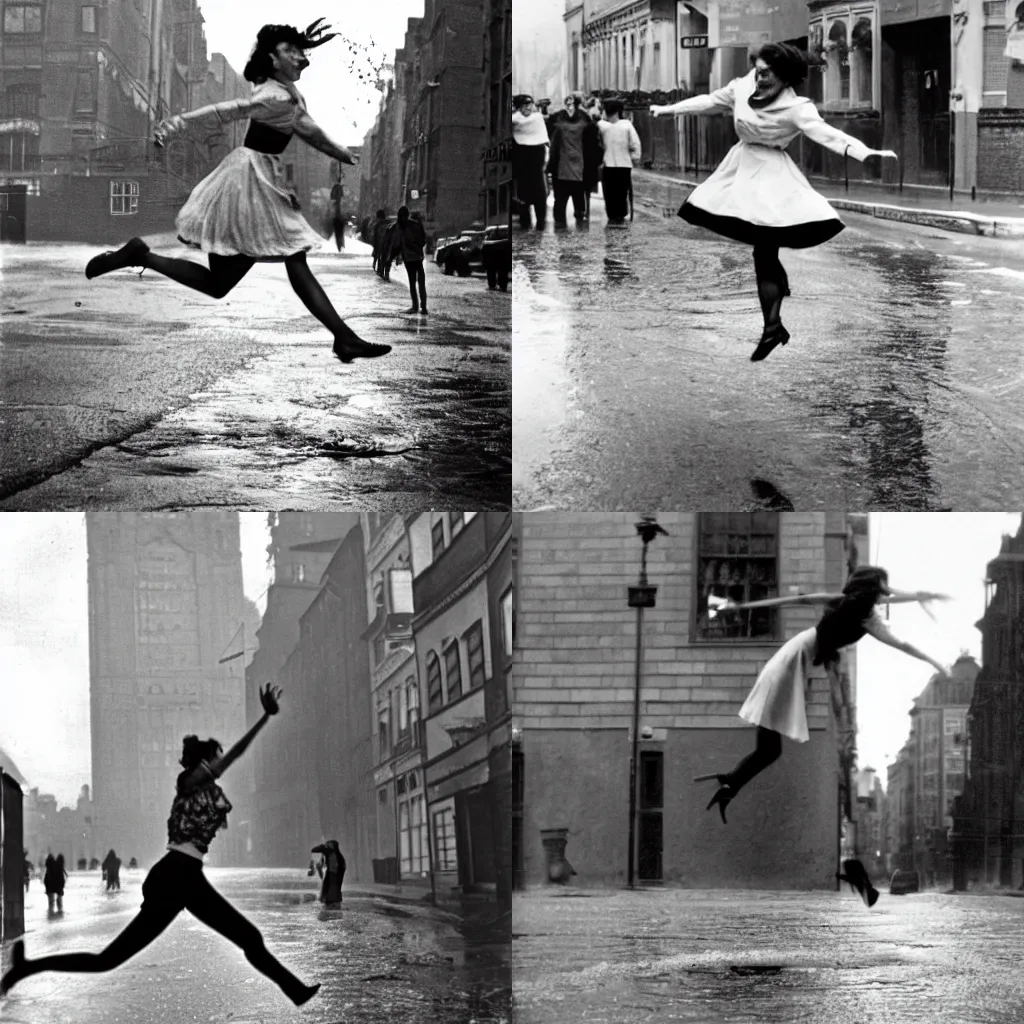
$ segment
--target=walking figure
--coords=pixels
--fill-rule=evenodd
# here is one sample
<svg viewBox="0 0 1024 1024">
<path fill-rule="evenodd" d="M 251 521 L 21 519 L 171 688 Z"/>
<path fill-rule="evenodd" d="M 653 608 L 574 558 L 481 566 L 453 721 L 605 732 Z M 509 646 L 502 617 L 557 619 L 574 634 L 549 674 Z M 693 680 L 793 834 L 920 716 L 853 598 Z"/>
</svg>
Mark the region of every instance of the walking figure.
<svg viewBox="0 0 1024 1024">
<path fill-rule="evenodd" d="M 584 108 L 586 100 L 582 92 L 573 92 L 566 97 L 564 110 L 552 115 L 547 123 L 550 139 L 549 167 L 554 191 L 553 219 L 556 226 L 565 226 L 568 201 L 572 200 L 575 220 L 582 225 L 588 218 L 590 192 L 596 190 L 602 156 L 601 134 L 596 124 Z"/>
<path fill-rule="evenodd" d="M 24 883 L 26 894 L 29 890 L 30 882 L 33 869 L 33 865 L 29 857 L 28 850 L 24 849 L 23 876 Z"/>
<path fill-rule="evenodd" d="M 604 102 L 605 119 L 598 122 L 604 153 L 603 157 L 602 188 L 609 225 L 624 225 L 629 211 L 629 203 L 632 187 L 631 177 L 632 167 L 640 161 L 642 153 L 641 140 L 631 121 L 622 119 L 624 104 L 621 99 L 611 98 Z"/>
<path fill-rule="evenodd" d="M 424 265 L 424 249 L 426 242 L 425 231 L 421 222 L 417 219 L 411 219 L 409 211 L 405 205 L 398 209 L 396 225 L 392 228 L 389 243 L 390 250 L 404 263 L 408 278 L 412 304 L 406 313 L 428 313 Z"/>
<path fill-rule="evenodd" d="M 756 726 L 756 749 L 741 760 L 731 772 L 698 776 L 695 781 L 717 780 L 719 787 L 707 805 L 707 811 L 717 805 L 724 824 L 726 808 L 743 787 L 781 757 L 783 735 L 797 742 L 809 741 L 806 711 L 806 694 L 812 666 L 822 666 L 835 686 L 839 687 L 839 649 L 856 643 L 867 634 L 906 654 L 931 664 L 944 678 L 948 673 L 943 665 L 914 646 L 896 637 L 877 613 L 876 606 L 883 601 L 887 603 L 923 602 L 946 599 L 944 595 L 922 592 L 902 592 L 889 589 L 886 570 L 865 565 L 853 571 L 840 594 L 818 593 L 769 599 L 741 604 L 724 603 L 716 613 L 727 614 L 746 609 L 802 604 L 826 606 L 818 624 L 792 637 L 775 653 L 761 671 L 738 716 Z M 847 870 L 845 879 L 866 898 L 865 870 Z"/>
<path fill-rule="evenodd" d="M 373 269 L 379 276 L 384 277 L 383 258 L 383 247 L 389 227 L 385 209 L 377 209 L 374 222 L 370 226 L 372 245 Z"/>
<path fill-rule="evenodd" d="M 63 914 L 63 899 L 65 884 L 68 874 L 65 868 L 64 855 L 60 854 L 55 858 L 52 854 L 48 854 L 45 862 L 44 883 L 44 888 L 48 898 L 48 914 Z"/>
<path fill-rule="evenodd" d="M 229 294 L 256 262 L 284 262 L 291 286 L 311 314 L 333 333 L 333 353 L 343 362 L 387 354 L 391 346 L 364 342 L 340 317 L 308 266 L 306 252 L 322 247 L 322 239 L 301 215 L 298 200 L 284 183 L 280 156 L 295 134 L 316 149 L 346 164 L 356 163 L 349 150 L 330 139 L 308 114 L 305 103 L 295 84 L 309 63 L 305 52 L 334 38 L 318 20 L 302 32 L 289 25 L 264 25 L 243 74 L 255 87 L 249 98 L 222 102 L 171 117 L 158 127 L 154 141 L 162 146 L 170 137 L 196 123 L 218 124 L 250 118 L 244 145 L 233 150 L 193 190 L 176 218 L 178 237 L 183 242 L 208 254 L 208 268 L 189 260 L 170 258 L 154 254 L 141 238 L 133 238 L 120 249 L 94 257 L 85 268 L 88 279 L 125 267 L 149 268 L 218 300 Z"/>
<path fill-rule="evenodd" d="M 527 94 L 520 94 L 513 97 L 513 175 L 515 187 L 515 198 L 518 205 L 520 227 L 528 230 L 531 226 L 531 209 L 535 211 L 537 230 L 544 230 L 546 216 L 547 188 L 545 173 L 549 140 L 546 119 L 535 107 L 533 98 Z"/>
<path fill-rule="evenodd" d="M 806 78 L 811 57 L 790 44 L 769 42 L 758 49 L 753 70 L 709 95 L 695 97 L 667 106 L 651 106 L 651 115 L 732 113 L 738 140 L 711 176 L 691 193 L 678 212 L 684 220 L 752 246 L 764 330 L 751 361 L 761 361 L 778 345 L 787 343 L 790 336 L 781 321 L 781 300 L 791 294 L 787 274 L 779 259 L 779 248 L 809 248 L 826 242 L 845 228 L 829 201 L 815 191 L 784 148 L 801 133 L 826 148 L 862 162 L 871 157 L 897 158 L 893 151 L 869 149 L 863 142 L 825 123 L 811 99 L 797 95 L 795 90 Z"/>
<path fill-rule="evenodd" d="M 0 982 L 0 994 L 25 978 L 43 971 L 82 972 L 106 972 L 122 964 L 156 939 L 185 908 L 196 918 L 242 948 L 249 963 L 274 982 L 297 1005 L 302 1005 L 316 993 L 321 985 L 307 986 L 283 966 L 266 948 L 260 931 L 211 886 L 203 872 L 203 858 L 217 831 L 225 826 L 232 807 L 216 780 L 245 751 L 272 715 L 278 714 L 281 690 L 269 684 L 258 692 L 265 713 L 225 755 L 217 739 L 200 740 L 196 735 L 185 736 L 176 793 L 168 822 L 168 853 L 150 870 L 142 886 L 144 901 L 138 914 L 103 952 L 62 954 L 27 960 L 22 940 L 13 945 L 11 968 Z"/>
<path fill-rule="evenodd" d="M 116 887 L 120 891 L 119 872 L 121 861 L 116 855 L 115 851 L 112 848 L 103 862 L 102 867 L 103 876 L 106 881 L 106 891 L 109 891 Z"/>
<path fill-rule="evenodd" d="M 344 250 L 346 219 L 343 214 L 344 195 L 343 174 L 340 161 L 337 165 L 336 180 L 332 188 L 330 196 L 332 204 L 332 226 L 338 252 Z"/>
<path fill-rule="evenodd" d="M 322 881 L 319 901 L 329 905 L 334 904 L 340 904 L 342 900 L 341 889 L 346 868 L 346 863 L 336 840 L 329 840 L 324 843 L 313 848 L 311 852 L 321 854 L 320 861 L 316 864 L 316 869 Z"/>
</svg>

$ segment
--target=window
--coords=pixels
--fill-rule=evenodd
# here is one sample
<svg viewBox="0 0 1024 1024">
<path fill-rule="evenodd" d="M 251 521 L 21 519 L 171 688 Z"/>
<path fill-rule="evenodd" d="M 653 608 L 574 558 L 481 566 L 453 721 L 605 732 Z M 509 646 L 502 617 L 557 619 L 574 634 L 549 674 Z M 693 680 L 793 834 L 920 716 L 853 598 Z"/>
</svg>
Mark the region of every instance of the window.
<svg viewBox="0 0 1024 1024">
<path fill-rule="evenodd" d="M 725 599 L 740 603 L 768 598 L 777 594 L 778 513 L 700 513 L 695 640 L 773 639 L 776 634 L 776 608 L 756 609 L 726 615 L 716 615 L 712 598 Z"/>
<path fill-rule="evenodd" d="M 945 733 L 947 736 L 961 732 L 963 728 L 963 724 L 962 720 L 956 717 L 947 716 L 945 719 Z"/>
<path fill-rule="evenodd" d="M 432 546 L 432 556 L 435 561 L 444 550 L 445 546 L 444 533 L 444 525 L 443 520 L 439 519 L 433 525 L 431 530 Z"/>
<path fill-rule="evenodd" d="M 503 650 L 506 658 L 512 658 L 514 635 L 514 621 L 513 590 L 510 586 L 501 599 L 502 632 Z"/>
<path fill-rule="evenodd" d="M 79 70 L 77 74 L 77 81 L 75 107 L 76 113 L 90 113 L 96 111 L 95 78 L 94 73 L 89 70 Z"/>
<path fill-rule="evenodd" d="M 387 806 L 388 802 L 387 795 L 387 787 L 378 790 L 378 803 L 382 806 Z"/>
<path fill-rule="evenodd" d="M 872 85 L 872 23 L 870 17 L 858 17 L 851 32 L 851 45 L 849 54 L 851 85 L 850 105 L 871 105 L 873 92 Z"/>
<path fill-rule="evenodd" d="M 461 667 L 459 646 L 457 641 L 453 641 L 444 649 L 445 671 L 447 690 L 447 699 L 450 704 L 461 697 L 462 693 Z"/>
<path fill-rule="evenodd" d="M 435 854 L 434 862 L 438 870 L 454 872 L 457 868 L 456 841 L 454 825 L 454 815 L 452 809 L 448 808 L 434 813 L 433 818 Z"/>
<path fill-rule="evenodd" d="M 31 119 L 36 118 L 39 114 L 40 88 L 36 86 L 17 85 L 8 87 L 3 93 L 2 116 L 6 118 L 24 118 Z"/>
<path fill-rule="evenodd" d="M 110 185 L 111 215 L 130 215 L 139 213 L 139 187 L 137 182 L 119 181 L 112 181 Z"/>
<path fill-rule="evenodd" d="M 405 733 L 408 728 L 408 693 L 405 686 L 400 686 L 398 693 L 398 711 L 399 727 L 400 733 Z"/>
<path fill-rule="evenodd" d="M 396 794 L 400 796 L 405 795 L 406 791 L 406 780 L 405 776 L 399 776 L 396 781 Z"/>
<path fill-rule="evenodd" d="M 482 622 L 476 621 L 465 634 L 469 671 L 469 688 L 472 690 L 484 685 L 486 674 Z"/>
<path fill-rule="evenodd" d="M 835 20 L 829 26 L 826 46 L 828 58 L 826 102 L 849 100 L 850 77 L 849 49 L 846 22 L 842 20 Z"/>
<path fill-rule="evenodd" d="M 292 573 L 292 581 L 298 583 L 304 582 L 306 578 L 306 569 L 303 563 L 297 563 L 292 565 L 291 569 Z"/>
<path fill-rule="evenodd" d="M 96 33 L 96 6 L 83 6 L 81 9 L 81 32 L 90 34 Z"/>
<path fill-rule="evenodd" d="M 462 529 L 464 522 L 464 513 L 460 512 L 449 512 L 449 518 L 450 530 L 453 537 L 456 534 Z"/>
<path fill-rule="evenodd" d="M 441 666 L 436 653 L 430 652 L 427 656 L 426 660 L 428 695 L 428 709 L 432 712 L 441 708 L 444 702 L 442 689 Z"/>
<path fill-rule="evenodd" d="M 419 746 L 419 694 L 418 687 L 414 680 L 410 680 L 406 685 L 408 712 L 408 726 L 411 737 L 411 742 L 414 747 Z"/>
<path fill-rule="evenodd" d="M 294 165 L 290 164 L 286 164 L 286 181 L 289 183 L 293 183 L 294 179 Z"/>
<path fill-rule="evenodd" d="M 411 797 L 409 804 L 410 808 L 411 869 L 413 873 L 424 875 L 428 870 L 428 844 L 424 797 L 420 795 Z"/>
<path fill-rule="evenodd" d="M 400 866 L 401 875 L 408 875 L 412 871 L 410 825 L 410 809 L 408 803 L 402 802 L 399 807 Z"/>
<path fill-rule="evenodd" d="M 4 31 L 11 34 L 24 33 L 38 33 L 42 31 L 42 9 L 39 4 L 31 5 L 6 5 L 4 11 Z"/>
<path fill-rule="evenodd" d="M 386 708 L 378 711 L 378 724 L 379 760 L 385 759 L 390 753 L 389 733 L 390 715 L 390 710 Z"/>
</svg>

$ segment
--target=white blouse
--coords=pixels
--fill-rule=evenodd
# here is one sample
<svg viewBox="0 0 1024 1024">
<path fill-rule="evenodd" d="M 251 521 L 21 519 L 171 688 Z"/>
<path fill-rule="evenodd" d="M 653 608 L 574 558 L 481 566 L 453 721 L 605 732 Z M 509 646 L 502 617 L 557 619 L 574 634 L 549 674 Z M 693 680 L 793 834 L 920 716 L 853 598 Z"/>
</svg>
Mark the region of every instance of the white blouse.
<svg viewBox="0 0 1024 1024">
<path fill-rule="evenodd" d="M 545 145 L 549 143 L 547 128 L 542 114 L 536 111 L 532 114 L 527 116 L 516 110 L 512 116 L 514 141 L 518 144 L 524 146 L 535 145 Z"/>
<path fill-rule="evenodd" d="M 273 78 L 256 85 L 248 98 L 231 100 L 199 108 L 180 115 L 186 123 L 216 119 L 223 123 L 246 118 L 263 123 L 281 132 L 307 138 L 320 130 L 308 113 L 304 99 L 294 86 L 289 87 Z"/>
</svg>

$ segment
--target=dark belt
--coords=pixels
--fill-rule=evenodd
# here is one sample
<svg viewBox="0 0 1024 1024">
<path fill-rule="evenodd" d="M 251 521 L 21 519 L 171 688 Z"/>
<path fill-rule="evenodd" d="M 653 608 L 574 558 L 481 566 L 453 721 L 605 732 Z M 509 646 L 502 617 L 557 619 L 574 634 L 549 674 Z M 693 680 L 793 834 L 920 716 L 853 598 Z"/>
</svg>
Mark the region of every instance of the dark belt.
<svg viewBox="0 0 1024 1024">
<path fill-rule="evenodd" d="M 257 121 L 251 121 L 243 143 L 244 147 L 263 153 L 277 155 L 284 151 L 291 139 L 291 135 L 280 131 L 264 123 Z"/>
</svg>

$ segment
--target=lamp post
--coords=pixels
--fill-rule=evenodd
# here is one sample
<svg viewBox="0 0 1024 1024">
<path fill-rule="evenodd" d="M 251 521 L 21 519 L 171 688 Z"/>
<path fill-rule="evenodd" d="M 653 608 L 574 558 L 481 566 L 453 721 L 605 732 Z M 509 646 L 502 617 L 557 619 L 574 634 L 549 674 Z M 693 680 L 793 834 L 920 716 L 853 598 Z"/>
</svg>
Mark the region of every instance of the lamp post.
<svg viewBox="0 0 1024 1024">
<path fill-rule="evenodd" d="M 643 544 L 640 574 L 637 585 L 628 587 L 628 606 L 637 608 L 636 650 L 634 700 L 630 769 L 628 852 L 628 886 L 634 889 L 635 877 L 636 814 L 639 716 L 642 668 L 642 649 L 644 609 L 655 607 L 657 587 L 649 584 L 647 576 L 647 547 L 659 533 L 667 536 L 667 531 L 658 525 L 654 516 L 645 514 L 635 525 Z"/>
</svg>

